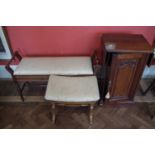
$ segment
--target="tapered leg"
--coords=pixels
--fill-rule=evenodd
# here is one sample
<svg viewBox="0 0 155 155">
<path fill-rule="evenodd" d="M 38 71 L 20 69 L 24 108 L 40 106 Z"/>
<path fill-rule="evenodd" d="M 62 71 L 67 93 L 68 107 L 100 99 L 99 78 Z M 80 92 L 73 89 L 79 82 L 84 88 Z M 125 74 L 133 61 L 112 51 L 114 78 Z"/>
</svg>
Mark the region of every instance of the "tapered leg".
<svg viewBox="0 0 155 155">
<path fill-rule="evenodd" d="M 53 103 L 52 106 L 52 123 L 55 124 L 55 103 Z"/>
<path fill-rule="evenodd" d="M 17 89 L 17 90 L 20 96 L 22 101 L 24 102 L 24 98 L 22 93 L 22 89 L 21 89 L 19 84 L 15 79 L 14 81 L 16 85 Z"/>
<path fill-rule="evenodd" d="M 89 118 L 89 128 L 91 128 L 93 123 L 93 113 L 94 105 L 90 105 Z"/>
</svg>

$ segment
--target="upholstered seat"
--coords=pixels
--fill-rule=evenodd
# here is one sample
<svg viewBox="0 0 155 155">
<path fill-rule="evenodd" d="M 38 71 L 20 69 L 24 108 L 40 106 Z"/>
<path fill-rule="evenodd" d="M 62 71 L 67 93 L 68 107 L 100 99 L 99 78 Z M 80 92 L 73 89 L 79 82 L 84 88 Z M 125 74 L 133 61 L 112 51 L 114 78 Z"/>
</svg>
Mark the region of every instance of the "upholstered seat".
<svg viewBox="0 0 155 155">
<path fill-rule="evenodd" d="M 49 78 L 49 79 L 45 96 L 46 101 L 47 100 L 53 101 L 72 102 L 95 102 L 99 100 L 99 93 L 97 80 L 96 76 L 89 76 L 77 77 L 73 77 L 59 76 L 51 75 Z"/>
<path fill-rule="evenodd" d="M 55 107 L 62 104 L 65 106 L 71 106 L 69 105 L 76 106 L 89 106 L 90 110 L 89 115 L 89 128 L 91 128 L 93 120 L 93 111 L 95 103 L 99 100 L 99 93 L 97 80 L 96 76 L 82 76 L 78 77 L 74 76 L 70 77 L 68 76 L 64 76 L 50 75 L 45 95 L 45 99 L 52 102 L 52 119 L 53 125 L 55 122 L 55 117 L 56 119 L 55 111 Z"/>
<path fill-rule="evenodd" d="M 92 75 L 93 73 L 91 61 L 91 57 L 27 57 L 23 58 L 17 67 L 14 72 L 14 75 L 48 75 L 52 74 L 61 75 Z"/>
</svg>

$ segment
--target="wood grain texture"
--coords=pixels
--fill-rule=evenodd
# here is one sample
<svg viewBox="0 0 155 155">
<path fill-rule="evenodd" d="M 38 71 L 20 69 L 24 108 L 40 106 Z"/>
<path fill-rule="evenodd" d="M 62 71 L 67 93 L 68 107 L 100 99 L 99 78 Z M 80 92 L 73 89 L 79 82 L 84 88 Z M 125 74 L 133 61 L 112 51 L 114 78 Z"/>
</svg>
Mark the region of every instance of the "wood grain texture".
<svg viewBox="0 0 155 155">
<path fill-rule="evenodd" d="M 111 33 L 107 34 L 109 33 L 102 35 L 102 41 L 105 46 L 106 50 L 109 52 L 115 52 L 136 53 L 134 52 L 139 53 L 150 53 L 152 52 L 152 48 L 145 38 L 144 39 L 143 35 L 139 34 L 129 34 L 117 33 L 119 34 Z M 109 46 L 109 44 L 115 45 L 113 46 Z"/>
<path fill-rule="evenodd" d="M 152 52 L 152 48 L 145 39 L 142 35 L 126 34 L 103 34 L 102 39 L 102 40 L 103 53 L 105 53 L 105 60 L 103 60 L 103 64 L 108 67 L 106 74 L 105 82 L 103 83 L 108 83 L 107 89 L 103 95 L 103 101 L 105 98 L 106 94 L 110 94 L 108 99 L 107 97 L 106 99 L 106 103 L 121 104 L 129 104 L 134 103 L 133 99 L 135 96 L 136 91 L 141 77 L 145 66 L 147 63 L 149 57 Z"/>
<path fill-rule="evenodd" d="M 7 103 L 9 104 L 1 104 L 0 107 L 0 128 L 12 128 L 25 129 L 42 128 L 49 129 L 47 128 L 56 129 L 67 129 L 65 128 L 72 129 L 70 128 L 77 129 L 86 129 L 89 127 L 88 112 L 88 108 L 84 107 L 68 108 L 70 107 L 60 107 L 56 109 L 57 116 L 56 118 L 56 122 L 54 125 L 52 122 L 52 115 L 51 104 L 43 103 L 28 103 L 24 104 L 18 103 L 11 104 Z M 107 105 L 95 107 L 94 110 L 93 124 L 92 124 L 91 128 L 97 129 L 101 128 L 102 129 L 106 128 L 111 129 L 119 129 L 142 128 L 155 128 L 155 122 L 153 122 L 147 114 L 147 112 L 143 104 L 136 104 L 138 105 L 123 107 L 109 106 Z"/>
</svg>

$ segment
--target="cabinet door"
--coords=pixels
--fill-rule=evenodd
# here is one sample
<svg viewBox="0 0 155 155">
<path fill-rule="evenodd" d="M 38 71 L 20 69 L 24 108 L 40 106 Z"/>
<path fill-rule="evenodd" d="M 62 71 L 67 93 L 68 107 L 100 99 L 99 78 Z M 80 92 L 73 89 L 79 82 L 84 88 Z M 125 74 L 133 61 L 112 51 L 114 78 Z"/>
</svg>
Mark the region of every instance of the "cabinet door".
<svg viewBox="0 0 155 155">
<path fill-rule="evenodd" d="M 127 100 L 132 100 L 132 99 L 134 95 L 135 89 L 138 83 L 143 69 L 142 64 L 142 59 L 143 55 L 141 54 L 119 54 L 117 55 L 113 55 L 112 57 L 112 61 L 110 74 L 109 83 L 109 89 L 110 99 L 108 99 L 112 101 Z"/>
</svg>

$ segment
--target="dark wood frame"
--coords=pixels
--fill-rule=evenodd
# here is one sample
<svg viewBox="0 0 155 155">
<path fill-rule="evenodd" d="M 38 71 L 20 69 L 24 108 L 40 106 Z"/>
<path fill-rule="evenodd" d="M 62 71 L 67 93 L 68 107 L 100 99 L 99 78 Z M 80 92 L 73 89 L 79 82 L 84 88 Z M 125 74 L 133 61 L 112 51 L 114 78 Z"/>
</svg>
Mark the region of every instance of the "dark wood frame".
<svg viewBox="0 0 155 155">
<path fill-rule="evenodd" d="M 10 66 L 12 62 L 18 60 L 20 62 L 22 60 L 22 56 L 20 55 L 18 51 L 16 51 L 11 59 L 10 59 L 5 67 L 8 72 L 10 73 L 14 83 L 15 83 L 15 84 L 17 88 L 17 90 L 20 96 L 22 101 L 24 102 L 23 91 L 26 85 L 30 85 L 30 82 L 43 82 L 47 83 L 49 76 L 50 75 L 14 75 L 14 71 L 13 70 Z M 97 53 L 97 51 L 95 50 L 91 58 L 92 62 L 92 67 L 94 70 L 93 64 L 97 62 L 98 62 Z M 20 87 L 19 81 L 24 81 L 23 85 L 21 86 Z"/>
<path fill-rule="evenodd" d="M 101 97 L 102 97 L 104 102 L 110 104 L 118 105 L 119 104 L 125 104 L 130 103 L 128 104 L 134 103 L 133 99 L 141 76 L 143 72 L 144 68 L 146 64 L 149 65 L 152 56 L 152 51 L 151 47 L 146 40 L 142 35 L 124 34 L 104 34 L 102 37 L 102 50 L 104 53 L 104 58 L 103 63 L 106 67 L 106 75 L 104 81 L 104 89 Z M 117 91 L 118 93 L 120 89 L 119 86 L 123 84 L 125 88 L 126 86 L 126 91 L 120 95 L 117 95 Z M 128 85 L 124 85 L 127 83 L 121 81 L 125 80 L 123 78 L 124 75 L 128 75 L 129 72 L 131 78 L 127 78 Z M 131 42 L 134 41 L 134 37 L 136 41 L 139 40 L 139 43 L 135 46 L 131 47 Z M 123 70 L 121 73 L 122 68 L 126 68 L 125 67 L 129 69 L 130 71 L 123 72 Z M 109 44 L 110 45 L 114 45 L 114 47 L 112 46 L 105 46 Z M 119 74 L 119 82 L 118 79 L 118 72 Z M 119 89 L 116 89 L 116 85 L 117 87 Z M 116 92 L 116 95 L 113 93 Z"/>
</svg>

